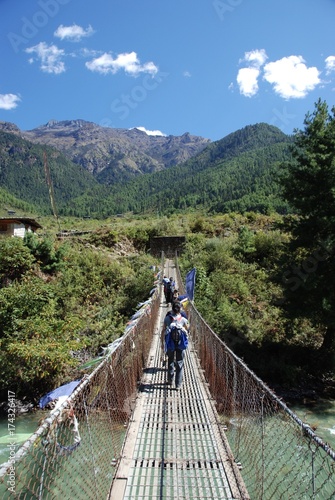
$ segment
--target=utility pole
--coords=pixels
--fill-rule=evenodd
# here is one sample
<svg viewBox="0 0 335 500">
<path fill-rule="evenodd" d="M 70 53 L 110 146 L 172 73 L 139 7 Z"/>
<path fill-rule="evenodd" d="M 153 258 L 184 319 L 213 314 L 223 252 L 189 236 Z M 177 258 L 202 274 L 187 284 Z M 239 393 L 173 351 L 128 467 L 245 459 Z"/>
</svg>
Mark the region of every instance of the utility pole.
<svg viewBox="0 0 335 500">
<path fill-rule="evenodd" d="M 58 225 L 59 231 L 61 231 L 60 223 L 59 220 L 56 208 L 53 186 L 50 174 L 49 166 L 48 165 L 46 152 L 44 150 L 44 168 L 45 172 L 46 180 L 48 187 L 51 205 L 53 212 L 55 218 L 56 218 Z"/>
</svg>

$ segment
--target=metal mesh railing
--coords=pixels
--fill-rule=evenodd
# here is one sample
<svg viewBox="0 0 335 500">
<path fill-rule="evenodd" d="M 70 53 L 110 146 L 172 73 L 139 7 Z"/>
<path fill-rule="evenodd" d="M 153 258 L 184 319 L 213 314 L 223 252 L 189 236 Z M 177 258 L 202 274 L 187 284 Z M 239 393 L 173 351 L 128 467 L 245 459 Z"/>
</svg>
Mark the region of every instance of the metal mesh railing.
<svg viewBox="0 0 335 500">
<path fill-rule="evenodd" d="M 290 499 L 299 500 L 310 499 L 329 500 L 335 498 L 335 451 L 325 443 L 284 404 L 225 344 L 209 327 L 192 303 L 189 310 L 192 340 L 212 396 L 216 403 L 216 408 L 235 459 L 241 470 L 242 476 L 251 499 L 259 500 L 278 499 Z M 181 282 L 178 266 L 177 273 Z"/>
<path fill-rule="evenodd" d="M 139 313 L 121 338 L 115 350 L 109 354 L 89 376 L 84 377 L 68 400 L 48 417 L 37 431 L 0 470 L 0 499 L 54 499 L 65 498 L 106 499 L 115 473 L 115 467 L 120 457 L 127 426 L 134 407 L 138 386 L 149 352 L 159 305 L 160 294 L 157 287 L 152 292 L 151 298 L 141 307 Z"/>
<path fill-rule="evenodd" d="M 222 423 L 226 429 L 226 435 L 236 461 L 240 467 L 250 498 L 259 500 L 272 499 L 318 499 L 323 500 L 335 498 L 335 452 L 319 438 L 315 434 L 310 427 L 306 425 L 237 357 L 228 348 L 209 327 L 201 317 L 192 304 L 190 310 L 190 320 L 193 342 L 201 365 L 204 369 L 210 392 L 216 403 L 216 408 Z"/>
<path fill-rule="evenodd" d="M 54 412 L 20 449 L 11 462 L 3 466 L 0 471 L 0 499 L 52 499 L 65 498 L 106 499 L 113 480 L 117 464 L 121 456 L 127 426 L 135 405 L 138 385 L 149 354 L 159 309 L 160 294 L 157 288 L 116 347 L 88 377 L 84 378 L 64 405 Z M 192 342 L 204 372 L 218 414 L 220 430 L 225 433 L 251 499 L 255 500 L 282 499 L 302 500 L 306 499 L 325 500 L 335 498 L 335 452 L 328 446 L 281 401 L 218 337 L 205 322 L 194 306 L 190 304 L 188 309 L 191 327 Z M 177 267 L 178 282 L 182 283 Z"/>
</svg>

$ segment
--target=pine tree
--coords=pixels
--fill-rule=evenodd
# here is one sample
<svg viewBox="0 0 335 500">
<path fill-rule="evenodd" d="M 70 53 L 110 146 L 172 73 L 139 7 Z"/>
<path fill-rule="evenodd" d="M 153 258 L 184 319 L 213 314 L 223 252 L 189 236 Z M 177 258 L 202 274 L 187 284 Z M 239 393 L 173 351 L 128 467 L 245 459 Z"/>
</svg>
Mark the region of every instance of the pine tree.
<svg viewBox="0 0 335 500">
<path fill-rule="evenodd" d="M 305 130 L 296 132 L 292 151 L 293 159 L 288 165 L 282 182 L 285 197 L 298 216 L 292 228 L 291 254 L 293 258 L 290 265 L 283 274 L 287 287 L 287 299 L 292 311 L 297 315 L 305 315 L 311 318 L 315 325 L 322 325 L 324 332 L 322 351 L 330 353 L 335 345 L 335 207 L 335 106 L 329 112 L 327 104 L 319 99 L 312 114 L 308 113 L 304 119 Z"/>
</svg>

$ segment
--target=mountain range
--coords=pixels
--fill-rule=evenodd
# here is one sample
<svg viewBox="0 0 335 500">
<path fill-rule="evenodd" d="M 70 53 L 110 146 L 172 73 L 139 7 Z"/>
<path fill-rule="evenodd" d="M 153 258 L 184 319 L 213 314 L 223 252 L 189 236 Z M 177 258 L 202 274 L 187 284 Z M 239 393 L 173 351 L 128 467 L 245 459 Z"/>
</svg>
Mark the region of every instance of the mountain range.
<svg viewBox="0 0 335 500">
<path fill-rule="evenodd" d="M 137 174 L 151 173 L 156 172 L 185 161 L 200 152 L 209 144 L 211 140 L 185 133 L 181 136 L 169 136 L 149 135 L 145 132 L 137 128 L 129 129 L 123 129 L 104 127 L 80 119 L 78 120 L 58 121 L 52 120 L 44 125 L 29 131 L 21 131 L 15 125 L 0 121 L 0 130 L 10 131 L 19 135 L 23 138 L 37 144 L 47 145 L 56 149 L 62 153 L 73 162 L 82 166 L 100 182 L 104 184 L 112 183 L 116 180 L 126 180 Z"/>
<path fill-rule="evenodd" d="M 52 179 L 52 186 L 59 214 L 70 215 L 104 217 L 117 213 L 132 211 L 138 213 L 156 211 L 167 213 L 198 207 L 213 211 L 246 210 L 268 211 L 273 210 L 286 211 L 288 206 L 280 199 L 278 185 L 276 181 L 281 163 L 290 157 L 289 149 L 292 139 L 276 127 L 263 123 L 247 126 L 215 142 L 186 133 L 181 136 L 152 136 L 138 129 L 112 129 L 81 120 L 50 121 L 45 125 L 29 131 L 21 131 L 15 124 L 0 121 L 0 208 L 19 207 L 26 212 L 28 204 L 32 212 L 50 213 L 49 189 L 46 180 L 47 166 Z"/>
</svg>

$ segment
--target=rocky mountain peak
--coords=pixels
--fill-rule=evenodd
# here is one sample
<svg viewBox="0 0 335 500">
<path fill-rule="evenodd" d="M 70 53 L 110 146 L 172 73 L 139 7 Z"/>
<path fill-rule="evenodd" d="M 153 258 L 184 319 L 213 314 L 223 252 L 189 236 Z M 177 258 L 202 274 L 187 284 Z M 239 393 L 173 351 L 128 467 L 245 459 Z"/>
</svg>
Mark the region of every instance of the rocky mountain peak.
<svg viewBox="0 0 335 500">
<path fill-rule="evenodd" d="M 105 127 L 80 119 L 58 121 L 51 118 L 47 123 L 29 131 L 20 131 L 15 125 L 10 124 L 22 137 L 32 142 L 51 146 L 60 151 L 73 162 L 79 164 L 91 173 L 102 183 L 111 183 L 120 178 L 127 179 L 135 175 L 160 171 L 188 160 L 203 150 L 212 141 L 199 136 L 194 136 L 187 132 L 180 136 L 150 135 L 140 128 L 124 129 Z M 4 130 L 9 131 L 9 124 L 1 126 Z"/>
<path fill-rule="evenodd" d="M 2 130 L 6 132 L 15 133 L 20 133 L 20 129 L 14 124 L 10 122 L 0 121 L 0 130 Z"/>
</svg>

